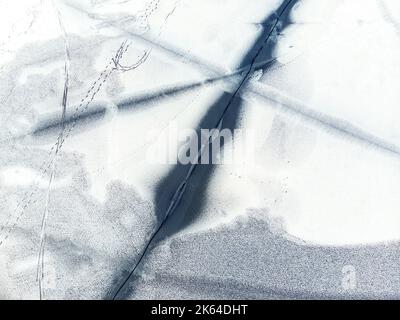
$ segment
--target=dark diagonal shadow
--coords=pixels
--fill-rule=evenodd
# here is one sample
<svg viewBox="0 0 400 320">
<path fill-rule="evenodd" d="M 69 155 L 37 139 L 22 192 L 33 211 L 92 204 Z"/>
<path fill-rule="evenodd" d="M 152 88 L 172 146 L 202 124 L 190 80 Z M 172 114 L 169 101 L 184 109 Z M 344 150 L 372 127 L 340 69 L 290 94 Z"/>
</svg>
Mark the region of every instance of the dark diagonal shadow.
<svg viewBox="0 0 400 320">
<path fill-rule="evenodd" d="M 129 266 L 123 266 L 123 269 L 131 271 L 124 277 L 120 274 L 115 276 L 113 283 L 107 294 L 107 298 L 120 299 L 127 299 L 134 289 L 131 285 L 135 270 L 149 250 L 157 241 L 170 236 L 185 228 L 197 219 L 202 209 L 206 191 L 215 168 L 215 164 L 202 164 L 192 165 L 177 164 L 164 178 L 157 186 L 155 202 L 158 228 L 148 242 L 141 255 Z M 234 93 L 223 93 L 208 109 L 207 113 L 199 122 L 196 129 L 199 137 L 201 129 L 213 129 L 217 127 L 221 130 L 226 129 L 233 131 L 236 127 L 241 113 L 243 102 L 238 93 L 246 84 L 256 65 L 261 62 L 270 60 L 276 44 L 275 34 L 283 31 L 290 24 L 289 15 L 293 7 L 299 0 L 285 0 L 276 11 L 267 17 L 260 24 L 264 29 L 257 38 L 254 43 L 244 55 L 237 67 L 239 69 L 248 66 L 243 73 L 242 77 Z M 220 144 L 222 147 L 224 142 L 221 138 Z"/>
</svg>

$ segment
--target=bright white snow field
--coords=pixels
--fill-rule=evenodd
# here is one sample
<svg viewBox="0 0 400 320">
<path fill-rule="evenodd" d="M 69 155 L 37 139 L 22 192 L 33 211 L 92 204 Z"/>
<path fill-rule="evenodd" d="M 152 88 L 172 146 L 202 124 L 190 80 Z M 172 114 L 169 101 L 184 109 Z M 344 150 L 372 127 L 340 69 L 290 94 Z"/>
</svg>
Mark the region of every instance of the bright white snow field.
<svg viewBox="0 0 400 320">
<path fill-rule="evenodd" d="M 135 265 L 158 226 L 168 217 L 160 236 L 146 253 L 123 298 L 229 297 L 228 291 L 199 290 L 176 283 L 171 274 L 220 279 L 240 279 L 253 285 L 284 286 L 309 292 L 341 294 L 340 280 L 341 268 L 347 264 L 358 265 L 372 279 L 379 278 L 379 268 L 373 269 L 368 259 L 373 256 L 394 273 L 391 246 L 383 261 L 375 253 L 400 241 L 400 108 L 400 3 L 395 0 L 251 0 L 144 0 L 140 1 L 94 0 L 36 0 L 12 1 L 0 0 L 0 297 L 29 299 L 110 298 Z M 161 149 L 172 130 L 199 130 L 205 120 L 207 127 L 212 123 L 232 121 L 234 129 L 255 133 L 252 140 L 238 139 L 224 145 L 225 152 L 251 144 L 251 156 L 239 153 L 230 164 L 198 165 L 188 176 L 189 168 L 161 160 L 178 153 L 183 141 L 172 147 Z M 326 268 L 325 250 L 315 258 L 299 262 L 299 276 L 312 277 L 309 273 L 318 263 L 331 273 L 318 283 L 296 280 L 277 271 L 274 277 L 254 280 L 259 269 L 275 268 L 268 255 L 275 255 L 269 241 L 287 243 L 298 256 L 311 248 L 326 248 L 334 267 Z M 397 288 L 366 280 L 360 282 L 357 293 L 370 292 L 397 294 Z M 223 247 L 228 241 L 242 248 L 237 257 L 241 268 L 228 265 L 230 249 Z M 192 242 L 204 257 L 204 271 L 193 272 Z M 221 251 L 228 252 L 220 255 L 205 246 L 211 238 Z M 157 159 L 150 159 L 150 151 L 158 149 Z M 170 267 L 180 260 L 182 271 Z M 252 233 L 254 224 L 258 225 L 261 235 Z M 63 96 L 67 98 L 63 123 Z"/>
</svg>

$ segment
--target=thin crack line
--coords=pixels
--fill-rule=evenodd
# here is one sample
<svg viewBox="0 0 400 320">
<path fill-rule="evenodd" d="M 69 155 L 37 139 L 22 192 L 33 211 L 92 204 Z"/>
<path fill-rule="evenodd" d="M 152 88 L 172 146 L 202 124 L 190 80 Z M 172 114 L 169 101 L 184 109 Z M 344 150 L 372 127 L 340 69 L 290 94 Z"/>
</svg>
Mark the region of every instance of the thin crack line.
<svg viewBox="0 0 400 320">
<path fill-rule="evenodd" d="M 64 40 L 65 50 L 64 77 L 64 87 L 61 105 L 62 111 L 61 119 L 62 123 L 62 127 L 58 136 L 56 149 L 52 161 L 53 163 L 51 173 L 47 190 L 47 194 L 45 206 L 45 210 L 43 214 L 41 229 L 40 242 L 37 267 L 37 279 L 39 287 L 39 297 L 42 301 L 44 293 L 43 283 L 44 277 L 44 265 L 45 243 L 45 234 L 49 211 L 51 189 L 56 169 L 56 164 L 57 156 L 59 152 L 65 128 L 65 123 L 67 104 L 68 95 L 69 75 L 70 57 L 69 44 L 66 31 L 64 27 L 60 11 L 52 0 L 53 9 L 55 10 L 61 31 L 62 36 Z"/>
<path fill-rule="evenodd" d="M 186 189 L 187 183 L 193 172 L 197 164 L 191 165 L 185 178 L 178 187 L 173 197 L 167 210 L 164 218 L 156 230 L 150 238 L 140 256 L 138 260 L 129 274 L 119 287 L 113 296 L 112 300 L 116 300 L 118 295 L 132 276 L 145 256 L 150 245 L 153 240 L 159 232 L 168 219 L 168 218 L 175 209 L 179 203 Z M 246 81 L 252 70 L 255 62 L 257 58 L 266 45 L 277 25 L 282 15 L 286 9 L 293 0 L 289 0 L 282 10 L 278 15 L 272 28 L 263 43 L 258 50 L 252 60 L 248 70 L 243 77 L 237 88 L 231 96 L 231 97 L 223 111 L 217 126 L 217 128 L 221 127 L 223 119 L 227 111 L 238 93 L 243 85 Z M 208 143 L 203 144 L 198 155 L 200 158 L 205 146 L 209 145 L 210 140 L 208 140 Z"/>
</svg>

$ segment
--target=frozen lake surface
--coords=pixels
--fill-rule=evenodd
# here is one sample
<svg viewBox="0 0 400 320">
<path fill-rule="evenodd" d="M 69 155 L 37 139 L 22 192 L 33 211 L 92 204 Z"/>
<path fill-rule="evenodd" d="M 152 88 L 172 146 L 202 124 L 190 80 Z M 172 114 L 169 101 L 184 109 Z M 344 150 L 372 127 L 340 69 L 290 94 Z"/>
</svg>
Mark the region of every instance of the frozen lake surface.
<svg viewBox="0 0 400 320">
<path fill-rule="evenodd" d="M 0 0 L 0 298 L 45 299 L 326 298 L 367 298 L 400 297 L 400 221 L 400 128 L 398 124 L 400 93 L 400 3 L 395 0 L 202 0 L 151 0 L 133 1 L 111 0 L 23 0 L 15 2 Z M 197 162 L 218 143 L 222 153 L 207 164 Z M 196 143 L 205 129 L 218 134 Z"/>
</svg>

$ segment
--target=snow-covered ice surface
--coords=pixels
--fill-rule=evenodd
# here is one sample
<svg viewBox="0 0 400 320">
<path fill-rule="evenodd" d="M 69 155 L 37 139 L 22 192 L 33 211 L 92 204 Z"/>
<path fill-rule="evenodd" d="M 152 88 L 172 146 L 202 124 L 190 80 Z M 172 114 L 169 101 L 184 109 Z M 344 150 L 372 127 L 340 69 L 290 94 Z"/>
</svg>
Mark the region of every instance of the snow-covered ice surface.
<svg viewBox="0 0 400 320">
<path fill-rule="evenodd" d="M 397 121 L 400 96 L 400 3 L 395 0 L 197 0 L 151 0 L 133 1 L 111 0 L 0 0 L 0 298 L 16 299 L 291 298 L 367 298 L 400 297 L 400 244 L 400 131 Z M 216 128 L 256 133 L 248 140 L 235 136 L 224 144 L 224 153 L 251 146 L 251 154 L 237 154 L 230 163 L 190 165 L 161 161 L 182 151 L 182 143 L 161 150 L 171 132 Z M 158 150 L 156 161 L 151 161 L 151 150 Z"/>
</svg>

